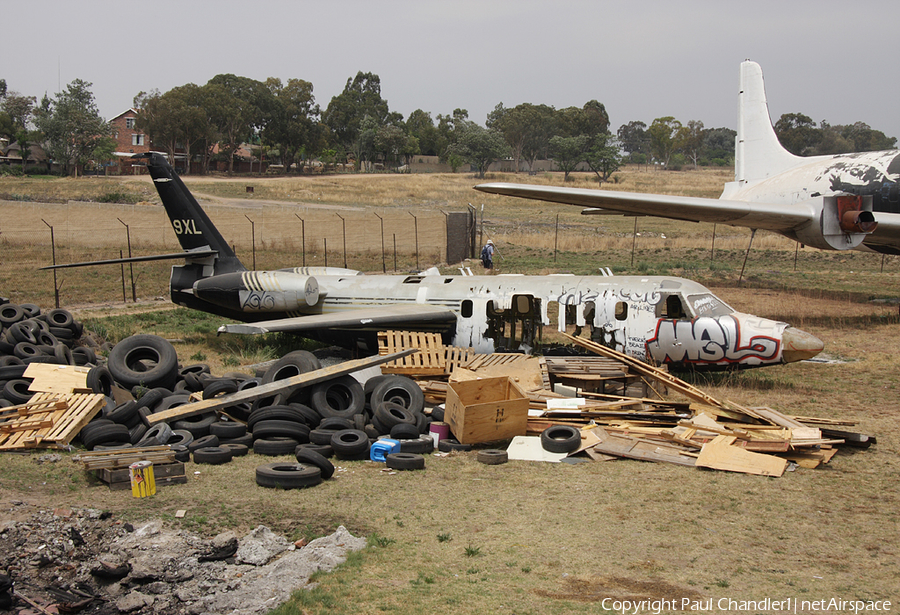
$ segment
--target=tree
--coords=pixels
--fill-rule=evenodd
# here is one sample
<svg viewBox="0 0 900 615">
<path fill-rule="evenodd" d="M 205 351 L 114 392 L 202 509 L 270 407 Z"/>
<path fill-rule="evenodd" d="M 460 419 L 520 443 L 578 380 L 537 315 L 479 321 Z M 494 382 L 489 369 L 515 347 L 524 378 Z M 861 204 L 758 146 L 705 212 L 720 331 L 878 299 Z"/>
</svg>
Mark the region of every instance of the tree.
<svg viewBox="0 0 900 615">
<path fill-rule="evenodd" d="M 817 129 L 813 120 L 808 116 L 798 113 L 788 113 L 782 115 L 774 127 L 777 136 L 782 145 L 790 152 L 799 156 L 808 155 L 814 151 L 822 137 L 821 132 Z"/>
<path fill-rule="evenodd" d="M 873 129 L 864 122 L 857 122 L 853 124 L 839 127 L 841 135 L 852 143 L 852 151 L 856 152 L 869 151 L 878 151 L 896 148 L 897 139 L 894 137 L 887 137 L 883 132 Z"/>
<path fill-rule="evenodd" d="M 598 135 L 592 140 L 592 144 L 584 156 L 584 161 L 596 175 L 600 184 L 609 179 L 621 166 L 623 158 L 622 154 L 614 136 L 608 133 L 603 134 Z"/>
<path fill-rule="evenodd" d="M 419 153 L 430 156 L 441 156 L 442 150 L 439 145 L 440 141 L 440 134 L 432 119 L 431 114 L 418 108 L 410 114 L 406 121 L 406 126 L 408 134 L 417 140 Z"/>
<path fill-rule="evenodd" d="M 284 86 L 278 78 L 269 78 L 266 82 L 267 87 L 274 97 L 273 109 L 268 123 L 262 133 L 262 137 L 267 143 L 276 144 L 279 148 L 286 173 L 300 154 L 319 149 L 321 133 L 318 121 L 320 110 L 314 99 L 312 83 L 298 79 L 289 79 Z"/>
<path fill-rule="evenodd" d="M 498 131 L 489 130 L 474 123 L 469 123 L 460 133 L 457 142 L 450 146 L 450 154 L 457 155 L 477 168 L 478 178 L 483 179 L 490 164 L 506 156 L 509 149 L 502 136 Z"/>
<path fill-rule="evenodd" d="M 117 149 L 117 143 L 115 139 L 107 136 L 98 140 L 92 153 L 92 160 L 98 164 L 107 162 L 111 160 L 115 157 L 115 153 Z M 104 165 L 104 170 L 108 172 L 108 166 Z"/>
<path fill-rule="evenodd" d="M 645 123 L 640 121 L 632 121 L 619 127 L 617 134 L 618 140 L 622 148 L 629 156 L 633 161 L 636 155 L 650 156 L 650 140 Z"/>
<path fill-rule="evenodd" d="M 15 130 L 26 130 L 31 119 L 36 98 L 32 96 L 26 96 L 20 95 L 14 92 L 7 92 L 0 103 L 0 109 L 8 115 Z"/>
<path fill-rule="evenodd" d="M 381 97 L 380 78 L 375 73 L 364 73 L 360 71 L 353 79 L 348 78 L 344 89 L 340 95 L 333 97 L 322 116 L 322 121 L 330 129 L 334 144 L 356 154 L 359 162 L 361 153 L 360 146 L 364 143 L 360 139 L 363 120 L 367 117 L 372 119 L 376 126 L 387 125 L 390 114 L 388 103 Z"/>
<path fill-rule="evenodd" d="M 530 174 L 534 174 L 534 162 L 539 158 L 546 158 L 550 139 L 555 134 L 555 110 L 552 106 L 524 104 L 517 106 L 522 108 L 522 115 L 521 119 L 525 127 L 524 143 L 522 149 L 522 155 L 529 165 Z"/>
<path fill-rule="evenodd" d="M 454 154 L 451 150 L 451 146 L 457 143 L 461 134 L 467 129 L 470 124 L 468 117 L 468 110 L 457 108 L 449 115 L 438 114 L 437 118 L 437 129 L 439 136 L 438 146 L 440 153 L 441 160 L 445 160 L 451 165 L 454 173 L 464 161 L 458 154 Z"/>
<path fill-rule="evenodd" d="M 550 138 L 548 150 L 550 156 L 558 168 L 564 172 L 564 181 L 568 181 L 569 175 L 584 159 L 586 152 L 586 148 L 590 141 L 590 137 L 586 135 L 580 135 L 572 137 L 566 137 L 558 135 Z"/>
<path fill-rule="evenodd" d="M 703 151 L 705 142 L 704 135 L 704 126 L 702 121 L 694 120 L 690 120 L 687 124 L 681 128 L 678 136 L 678 140 L 684 153 L 692 162 L 694 168 L 697 168 L 699 159 Z"/>
<path fill-rule="evenodd" d="M 53 100 L 44 95 L 39 108 L 35 110 L 35 125 L 46 137 L 48 144 L 47 152 L 51 158 L 64 166 L 67 173 L 73 173 L 77 176 L 78 170 L 90 159 L 99 140 L 110 133 L 108 124 L 100 117 L 90 89 L 91 83 L 76 79 L 69 84 L 64 92 L 58 93 Z"/>
<path fill-rule="evenodd" d="M 725 166 L 733 164 L 734 151 L 735 149 L 736 131 L 729 128 L 722 127 L 720 128 L 705 129 L 704 134 L 704 143 L 703 150 L 705 159 L 712 164 Z"/>
<path fill-rule="evenodd" d="M 207 84 L 211 89 L 207 103 L 213 105 L 207 108 L 211 119 L 223 142 L 225 153 L 228 157 L 228 172 L 233 172 L 234 154 L 241 144 L 249 140 L 252 134 L 263 129 L 270 116 L 274 105 L 273 96 L 265 84 L 252 79 L 231 74 L 220 74 L 212 78 Z"/>
<path fill-rule="evenodd" d="M 658 162 L 664 166 L 668 165 L 672 155 L 680 146 L 680 130 L 682 127 L 682 123 L 671 116 L 665 116 L 654 120 L 648 130 L 650 141 L 650 152 Z"/>
<path fill-rule="evenodd" d="M 520 163 L 528 129 L 524 113 L 524 107 L 520 105 L 512 109 L 505 108 L 501 101 L 488 116 L 486 123 L 488 129 L 496 130 L 501 133 L 510 149 L 514 164 L 514 172 L 519 173 Z"/>
<path fill-rule="evenodd" d="M 134 104 L 138 111 L 135 126 L 147 134 L 151 142 L 164 148 L 170 156 L 170 162 L 174 166 L 176 150 L 181 145 L 189 162 L 193 153 L 206 153 L 206 144 L 215 139 L 210 117 L 205 106 L 205 89 L 191 83 L 172 89 L 164 94 L 154 91 L 149 94 L 142 92 L 135 97 Z M 201 142 L 205 142 L 202 151 L 195 151 Z M 189 171 L 191 165 L 187 164 L 185 171 Z"/>
</svg>

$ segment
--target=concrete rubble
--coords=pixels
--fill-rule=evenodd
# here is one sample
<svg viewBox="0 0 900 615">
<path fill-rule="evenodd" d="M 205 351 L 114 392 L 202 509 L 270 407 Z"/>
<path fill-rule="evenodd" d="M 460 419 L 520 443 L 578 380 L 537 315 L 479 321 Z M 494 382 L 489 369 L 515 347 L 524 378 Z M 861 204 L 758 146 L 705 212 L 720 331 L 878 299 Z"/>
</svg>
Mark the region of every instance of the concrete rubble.
<svg viewBox="0 0 900 615">
<path fill-rule="evenodd" d="M 75 612 L 108 615 L 120 613 L 182 615 L 216 614 L 249 615 L 265 613 L 288 599 L 293 591 L 307 586 L 313 572 L 332 569 L 345 561 L 348 553 L 364 548 L 367 539 L 354 537 L 342 525 L 331 535 L 313 540 L 301 548 L 261 525 L 241 538 L 230 532 L 207 539 L 187 531 L 167 528 L 157 519 L 133 526 L 97 509 L 42 510 L 20 501 L 4 505 L 4 517 L 13 519 L 0 523 L 0 571 L 5 571 L 15 583 L 16 601 L 10 612 L 21 614 L 41 612 L 35 605 L 49 612 Z"/>
</svg>

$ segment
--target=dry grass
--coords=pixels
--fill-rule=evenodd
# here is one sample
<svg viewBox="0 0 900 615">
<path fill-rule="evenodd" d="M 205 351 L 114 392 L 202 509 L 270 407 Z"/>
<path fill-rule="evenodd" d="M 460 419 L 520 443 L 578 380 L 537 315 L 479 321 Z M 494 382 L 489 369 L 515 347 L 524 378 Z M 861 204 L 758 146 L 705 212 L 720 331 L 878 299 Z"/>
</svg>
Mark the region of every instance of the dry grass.
<svg viewBox="0 0 900 615">
<path fill-rule="evenodd" d="M 577 465 L 514 462 L 497 467 L 478 464 L 471 453 L 428 459 L 425 472 L 384 473 L 372 463 L 346 462 L 333 480 L 311 490 L 281 491 L 258 488 L 252 470 L 264 460 L 251 456 L 222 467 L 189 465 L 189 485 L 163 488 L 152 498 L 135 500 L 128 492 L 110 492 L 68 461 L 38 466 L 32 456 L 0 456 L 0 502 L 25 501 L 41 507 L 89 506 L 107 509 L 130 521 L 152 517 L 210 535 L 228 528 L 244 531 L 263 523 L 295 539 L 330 532 L 338 523 L 372 538 L 376 545 L 280 609 L 278 613 L 411 613 L 452 611 L 459 614 L 597 612 L 603 598 L 851 599 L 895 599 L 900 591 L 897 475 L 900 402 L 900 334 L 894 306 L 865 302 L 867 296 L 896 296 L 896 263 L 866 254 L 830 254 L 803 249 L 794 272 L 794 244 L 765 246 L 751 256 L 743 289 L 734 284 L 744 256 L 740 230 L 728 229 L 735 246 L 718 245 L 715 266 L 708 264 L 711 227 L 640 219 L 638 242 L 634 267 L 630 266 L 632 221 L 580 217 L 577 209 L 498 201 L 487 204 L 486 229 L 502 234 L 505 271 L 595 271 L 600 264 L 627 271 L 659 268 L 700 278 L 733 306 L 759 315 L 787 319 L 826 340 L 826 353 L 845 362 L 829 364 L 804 363 L 696 379 L 714 395 L 748 405 L 770 405 L 786 413 L 859 419 L 858 430 L 878 435 L 879 444 L 864 452 L 842 452 L 824 469 L 791 471 L 778 480 L 631 461 L 600 462 Z M 328 206 L 346 206 L 354 199 L 339 186 L 360 190 L 359 204 L 384 209 L 415 203 L 412 187 L 438 191 L 422 201 L 453 203 L 459 208 L 474 197 L 471 177 L 444 176 L 423 178 L 379 177 L 255 181 L 254 199 L 281 200 L 276 190 L 310 190 L 304 201 L 328 193 Z M 184 363 L 199 353 L 224 372 L 224 357 L 245 354 L 246 363 L 261 359 L 260 349 L 216 346 L 207 318 L 188 313 L 177 350 Z M 32 280 L 42 247 L 33 247 L 22 266 L 4 244 L 1 284 L 10 294 L 30 297 L 47 283 Z M 219 182 L 191 179 L 198 191 L 233 190 L 216 198 L 237 198 L 248 179 Z M 171 335 L 171 320 L 150 315 L 118 326 Z M 554 231 L 556 211 L 566 223 L 566 246 L 553 263 L 546 235 Z M 94 279 L 104 294 L 122 297 L 117 271 Z M 158 271 L 143 269 L 139 287 L 164 288 L 166 265 Z M 85 304 L 95 291 L 75 289 L 75 278 L 67 273 L 64 296 Z M 657 172 L 624 173 L 619 187 L 656 179 Z M 284 265 L 299 263 L 287 248 L 264 257 Z M 380 260 L 357 255 L 364 270 L 380 271 Z M 72 249 L 72 257 L 100 250 L 84 246 Z M 391 184 L 396 191 L 389 197 L 375 195 Z M 179 508 L 189 511 L 183 520 L 173 518 Z M 253 215 L 266 207 L 234 211 Z M 703 196 L 717 196 L 711 187 L 703 187 Z M 416 216 L 432 211 L 426 202 Z"/>
</svg>

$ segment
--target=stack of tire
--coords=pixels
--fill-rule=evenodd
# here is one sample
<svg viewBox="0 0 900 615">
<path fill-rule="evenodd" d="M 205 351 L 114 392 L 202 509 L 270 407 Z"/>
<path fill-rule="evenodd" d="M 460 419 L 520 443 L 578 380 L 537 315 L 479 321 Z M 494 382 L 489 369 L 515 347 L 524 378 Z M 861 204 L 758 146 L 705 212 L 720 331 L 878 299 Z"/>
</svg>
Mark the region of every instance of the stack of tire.
<svg viewBox="0 0 900 615">
<path fill-rule="evenodd" d="M 98 359 L 90 347 L 79 344 L 84 328 L 82 322 L 76 321 L 67 310 L 55 309 L 43 313 L 40 307 L 33 304 L 14 304 L 0 297 L 0 408 L 25 403 L 34 395 L 27 390 L 32 381 L 22 376 L 30 363 L 46 363 L 76 365 L 94 365 Z"/>
<path fill-rule="evenodd" d="M 377 437 L 388 436 L 400 439 L 402 453 L 419 454 L 432 449 L 432 438 L 421 436 L 428 431 L 429 421 L 424 414 L 424 396 L 419 386 L 412 380 L 403 376 L 380 376 L 369 380 L 364 388 L 353 376 L 345 375 L 277 396 L 270 404 L 263 400 L 252 409 L 247 423 L 254 439 L 253 448 L 257 454 L 283 455 L 292 447 L 298 464 L 266 464 L 258 469 L 257 480 L 259 485 L 287 488 L 317 484 L 309 465 L 318 468 L 326 480 L 333 472 L 333 464 L 327 460 L 332 456 L 340 460 L 368 459 L 370 445 Z M 263 384 L 321 367 L 316 357 L 305 351 L 296 351 L 287 355 L 274 364 L 263 376 Z"/>
<path fill-rule="evenodd" d="M 255 454 L 271 456 L 295 456 L 299 465 L 316 467 L 319 481 L 329 478 L 334 470 L 330 457 L 346 460 L 367 459 L 371 442 L 386 435 L 398 439 L 404 454 L 420 454 L 432 449 L 432 440 L 425 435 L 430 421 L 424 414 L 424 394 L 414 381 L 403 376 L 378 376 L 364 386 L 351 376 L 340 376 L 300 389 L 290 389 L 253 401 L 232 405 L 215 412 L 166 421 L 151 421 L 151 416 L 191 402 L 190 395 L 199 392 L 204 399 L 227 395 L 321 368 L 318 357 L 304 350 L 287 354 L 262 373 L 252 374 L 233 372 L 215 378 L 205 363 L 179 367 L 174 346 L 159 336 L 142 334 L 128 337 L 111 348 L 106 365 L 93 367 L 88 375 L 88 386 L 109 396 L 114 384 L 131 390 L 135 400 L 117 405 L 110 400 L 103 412 L 83 429 L 80 437 L 87 448 L 99 450 L 168 444 L 176 449 L 176 459 L 219 465 L 252 449 Z M 282 463 L 278 469 L 263 469 L 257 481 L 264 486 L 311 486 L 313 470 L 286 471 Z"/>
</svg>

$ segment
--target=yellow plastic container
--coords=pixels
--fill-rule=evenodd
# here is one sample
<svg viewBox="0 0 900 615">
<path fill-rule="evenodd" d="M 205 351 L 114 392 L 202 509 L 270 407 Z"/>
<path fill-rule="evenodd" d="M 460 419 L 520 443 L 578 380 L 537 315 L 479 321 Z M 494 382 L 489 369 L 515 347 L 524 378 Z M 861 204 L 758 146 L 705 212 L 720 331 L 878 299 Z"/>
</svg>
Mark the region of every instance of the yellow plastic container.
<svg viewBox="0 0 900 615">
<path fill-rule="evenodd" d="M 152 462 L 146 460 L 133 463 L 129 466 L 132 491 L 133 497 L 145 497 L 155 495 L 156 491 L 156 487 L 153 467 Z"/>
</svg>

